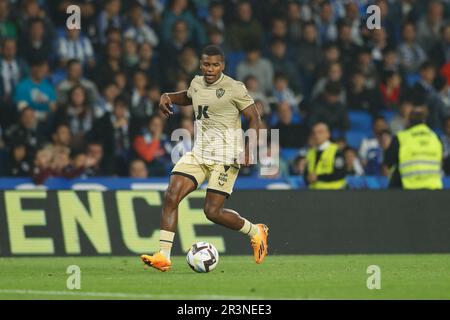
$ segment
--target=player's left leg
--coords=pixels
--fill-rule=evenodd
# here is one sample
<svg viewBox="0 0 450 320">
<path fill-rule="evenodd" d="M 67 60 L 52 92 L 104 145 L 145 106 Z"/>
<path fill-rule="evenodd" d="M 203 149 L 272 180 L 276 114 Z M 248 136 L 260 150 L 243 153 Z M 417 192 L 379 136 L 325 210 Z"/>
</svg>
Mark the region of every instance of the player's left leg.
<svg viewBox="0 0 450 320">
<path fill-rule="evenodd" d="M 238 231 L 250 237 L 256 263 L 262 263 L 267 253 L 267 247 L 268 227 L 263 224 L 254 224 L 242 217 L 234 210 L 224 208 L 225 199 L 231 194 L 233 186 L 238 174 L 239 168 L 228 166 L 217 165 L 211 170 L 211 174 L 209 180 L 204 208 L 205 216 L 211 221 L 226 227 L 230 229 Z"/>
</svg>

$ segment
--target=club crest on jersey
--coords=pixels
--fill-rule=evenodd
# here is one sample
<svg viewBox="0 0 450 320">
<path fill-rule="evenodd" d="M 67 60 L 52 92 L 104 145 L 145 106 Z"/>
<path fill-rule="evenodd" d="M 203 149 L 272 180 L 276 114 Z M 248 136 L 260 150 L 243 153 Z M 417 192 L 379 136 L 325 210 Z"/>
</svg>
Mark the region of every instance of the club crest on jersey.
<svg viewBox="0 0 450 320">
<path fill-rule="evenodd" d="M 218 89 L 216 91 L 216 95 L 218 99 L 219 97 L 219 99 L 224 95 L 225 91 L 223 88 Z"/>
</svg>

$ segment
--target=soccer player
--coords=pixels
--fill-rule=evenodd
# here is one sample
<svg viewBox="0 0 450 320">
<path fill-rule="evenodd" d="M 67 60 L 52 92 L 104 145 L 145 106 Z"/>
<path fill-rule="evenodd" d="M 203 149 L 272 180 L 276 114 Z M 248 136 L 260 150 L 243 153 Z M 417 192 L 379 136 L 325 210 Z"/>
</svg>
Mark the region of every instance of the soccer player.
<svg viewBox="0 0 450 320">
<path fill-rule="evenodd" d="M 195 114 L 195 138 L 193 150 L 187 153 L 177 162 L 172 171 L 168 188 L 165 193 L 161 220 L 160 243 L 160 251 L 152 255 L 142 255 L 141 258 L 144 263 L 161 271 L 168 271 L 171 266 L 170 255 L 177 224 L 179 203 L 207 179 L 208 183 L 204 208 L 204 213 L 209 220 L 226 227 L 240 232 L 249 236 L 254 253 L 255 262 L 261 264 L 267 254 L 267 247 L 268 227 L 263 224 L 254 224 L 242 217 L 235 211 L 224 208 L 224 203 L 231 193 L 241 165 L 248 166 L 251 162 L 251 144 L 246 142 L 244 151 L 237 137 L 229 134 L 230 130 L 236 133 L 241 129 L 241 113 L 249 122 L 249 127 L 257 132 L 260 126 L 260 117 L 254 102 L 248 93 L 243 83 L 239 82 L 224 74 L 225 60 L 223 51 L 218 46 L 210 45 L 202 50 L 200 65 L 203 76 L 196 76 L 192 81 L 188 90 L 171 93 L 165 93 L 161 96 L 159 108 L 167 118 L 173 114 L 172 103 L 181 106 L 193 106 Z"/>
</svg>

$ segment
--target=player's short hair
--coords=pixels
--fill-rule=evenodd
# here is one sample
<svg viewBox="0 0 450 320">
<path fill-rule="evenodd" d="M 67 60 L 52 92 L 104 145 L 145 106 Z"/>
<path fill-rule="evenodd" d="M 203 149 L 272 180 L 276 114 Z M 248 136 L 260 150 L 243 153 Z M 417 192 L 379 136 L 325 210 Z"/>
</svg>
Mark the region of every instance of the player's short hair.
<svg viewBox="0 0 450 320">
<path fill-rule="evenodd" d="M 202 55 L 213 56 L 220 56 L 224 59 L 225 59 L 225 55 L 223 51 L 219 46 L 215 45 L 209 45 L 205 47 L 204 47 L 201 53 Z"/>
</svg>

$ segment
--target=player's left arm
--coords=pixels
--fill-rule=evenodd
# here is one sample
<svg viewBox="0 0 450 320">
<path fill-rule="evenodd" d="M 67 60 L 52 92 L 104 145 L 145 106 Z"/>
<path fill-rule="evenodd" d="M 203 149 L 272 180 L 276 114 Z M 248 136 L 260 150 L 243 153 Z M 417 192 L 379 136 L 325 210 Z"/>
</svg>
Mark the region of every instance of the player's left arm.
<svg viewBox="0 0 450 320">
<path fill-rule="evenodd" d="M 254 130 L 256 133 L 256 139 L 255 144 L 251 146 L 257 150 L 259 138 L 259 130 L 262 126 L 261 117 L 257 109 L 254 103 L 242 110 L 241 112 L 244 117 L 249 123 L 249 130 Z M 248 138 L 245 143 L 245 157 L 243 165 L 248 167 L 253 162 L 250 156 L 251 156 L 253 150 L 250 150 L 251 145 Z"/>
</svg>

